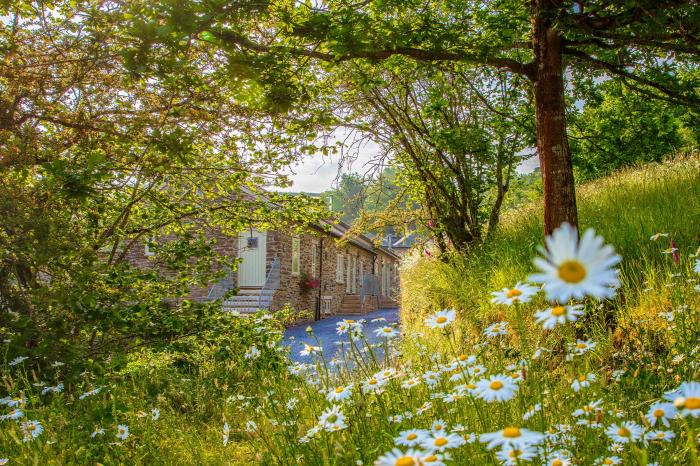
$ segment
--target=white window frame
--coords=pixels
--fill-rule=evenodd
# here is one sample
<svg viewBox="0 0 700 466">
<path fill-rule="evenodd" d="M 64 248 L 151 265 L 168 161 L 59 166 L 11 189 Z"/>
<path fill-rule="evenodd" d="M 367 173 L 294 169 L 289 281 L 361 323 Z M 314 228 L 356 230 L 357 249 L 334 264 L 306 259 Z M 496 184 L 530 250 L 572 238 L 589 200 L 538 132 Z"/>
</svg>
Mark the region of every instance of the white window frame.
<svg viewBox="0 0 700 466">
<path fill-rule="evenodd" d="M 300 249 L 301 245 L 299 236 L 292 236 L 291 255 L 291 274 L 294 276 L 299 276 L 301 272 L 301 253 Z M 296 263 L 296 268 L 294 267 Z"/>
<path fill-rule="evenodd" d="M 342 252 L 338 252 L 340 253 L 337 253 L 336 262 L 336 282 L 341 284 L 344 283 L 344 255 Z"/>
<path fill-rule="evenodd" d="M 352 258 L 349 252 L 346 255 L 346 265 L 345 280 L 346 288 L 345 293 L 349 295 L 352 291 L 352 269 L 351 271 L 352 263 Z"/>
<path fill-rule="evenodd" d="M 151 257 L 155 256 L 155 252 L 151 250 L 148 244 L 150 242 L 155 242 L 155 237 L 149 237 L 144 244 L 144 253 L 146 257 Z"/>
</svg>

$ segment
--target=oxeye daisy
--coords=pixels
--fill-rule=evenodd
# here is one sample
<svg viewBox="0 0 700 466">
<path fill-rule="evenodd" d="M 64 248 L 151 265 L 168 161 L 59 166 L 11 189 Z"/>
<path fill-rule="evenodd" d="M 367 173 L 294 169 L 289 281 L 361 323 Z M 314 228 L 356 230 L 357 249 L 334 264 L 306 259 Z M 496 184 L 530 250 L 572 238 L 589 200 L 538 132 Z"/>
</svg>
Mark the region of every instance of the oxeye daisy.
<svg viewBox="0 0 700 466">
<path fill-rule="evenodd" d="M 551 329 L 558 325 L 576 321 L 583 313 L 583 305 L 577 305 L 563 306 L 559 305 L 543 310 L 535 312 L 535 316 L 537 323 L 541 324 L 544 329 Z"/>
<path fill-rule="evenodd" d="M 613 465 L 618 465 L 622 463 L 622 459 L 616 456 L 606 456 L 608 457 L 603 457 L 596 459 L 594 464 L 597 465 L 602 465 L 606 466 Z"/>
<path fill-rule="evenodd" d="M 426 385 L 430 387 L 434 387 L 439 383 L 441 376 L 442 375 L 438 372 L 432 371 L 426 371 L 422 376 L 423 379 Z"/>
<path fill-rule="evenodd" d="M 700 274 L 700 259 L 695 259 L 694 270 L 697 274 Z"/>
<path fill-rule="evenodd" d="M 595 374 L 589 372 L 588 374 L 580 376 L 575 379 L 574 380 L 571 385 L 572 389 L 576 392 L 580 391 L 583 388 L 589 387 L 592 382 L 595 382 L 596 378 Z"/>
<path fill-rule="evenodd" d="M 675 418 L 677 411 L 673 404 L 669 402 L 656 402 L 650 406 L 646 417 L 651 426 L 655 426 L 657 422 L 662 423 L 666 428 L 670 426 L 669 420 Z"/>
<path fill-rule="evenodd" d="M 425 455 L 424 453 L 420 458 L 420 464 L 423 466 L 445 466 L 445 464 L 442 460 L 446 458 L 446 455 L 444 455 L 433 453 Z"/>
<path fill-rule="evenodd" d="M 247 349 L 244 355 L 244 358 L 249 360 L 253 360 L 258 358 L 261 354 L 259 349 L 255 346 L 251 346 L 251 347 Z"/>
<path fill-rule="evenodd" d="M 496 304 L 512 305 L 518 303 L 527 303 L 531 297 L 538 293 L 541 289 L 530 285 L 519 282 L 512 288 L 504 288 L 500 291 L 491 292 L 492 298 L 492 302 Z"/>
<path fill-rule="evenodd" d="M 467 366 L 475 364 L 476 360 L 476 356 L 472 355 L 461 354 L 455 358 L 454 361 L 455 365 L 461 367 Z"/>
<path fill-rule="evenodd" d="M 682 417 L 692 416 L 693 417 L 700 417 L 700 383 L 696 382 L 683 382 L 677 390 L 668 393 L 664 395 L 665 399 L 672 401 L 674 406 Z"/>
<path fill-rule="evenodd" d="M 496 457 L 505 465 L 519 465 L 526 461 L 532 460 L 537 454 L 536 449 L 530 446 L 521 446 L 515 447 L 504 445 L 501 450 L 496 453 Z"/>
<path fill-rule="evenodd" d="M 488 402 L 501 401 L 506 401 L 514 397 L 516 392 L 518 389 L 518 385 L 514 382 L 512 378 L 502 374 L 498 374 L 488 378 L 479 380 L 476 384 L 476 392 L 478 396 Z"/>
<path fill-rule="evenodd" d="M 19 364 L 30 358 L 23 356 L 19 356 L 8 362 L 9 367 L 10 366 L 14 366 Z"/>
<path fill-rule="evenodd" d="M 501 335 L 508 335 L 508 322 L 498 322 L 493 324 L 486 328 L 483 332 L 486 337 L 492 338 Z"/>
<path fill-rule="evenodd" d="M 228 423 L 226 421 L 223 426 L 223 432 L 222 430 L 223 438 L 223 446 L 226 447 L 229 442 L 230 431 L 230 427 Z"/>
<path fill-rule="evenodd" d="M 606 430 L 606 434 L 612 441 L 620 443 L 628 443 L 637 441 L 643 436 L 643 428 L 639 425 L 630 421 L 626 421 L 619 424 L 613 424 Z"/>
<path fill-rule="evenodd" d="M 546 458 L 546 461 L 544 462 L 544 466 L 569 466 L 572 464 L 568 454 L 560 450 L 558 450 L 549 454 Z"/>
<path fill-rule="evenodd" d="M 5 420 L 9 419 L 12 420 L 16 420 L 21 418 L 24 416 L 24 412 L 21 409 L 17 408 L 12 408 L 8 413 L 4 415 L 0 415 L 0 420 Z"/>
<path fill-rule="evenodd" d="M 399 436 L 395 437 L 395 443 L 398 445 L 410 447 L 415 447 L 419 445 L 424 438 L 428 435 L 427 431 L 420 429 L 413 429 L 400 432 Z"/>
<path fill-rule="evenodd" d="M 345 415 L 343 414 L 339 405 L 333 405 L 332 407 L 328 408 L 319 416 L 318 425 L 325 430 L 329 432 L 337 431 L 346 428 L 345 419 Z"/>
<path fill-rule="evenodd" d="M 447 424 L 444 420 L 440 419 L 437 419 L 432 423 L 431 428 L 431 432 L 436 433 L 440 433 L 444 432 L 447 428 Z"/>
<path fill-rule="evenodd" d="M 646 433 L 645 436 L 646 439 L 652 441 L 661 441 L 670 442 L 676 436 L 674 432 L 669 430 L 663 431 L 665 430 L 654 430 Z"/>
<path fill-rule="evenodd" d="M 318 346 L 315 346 L 304 343 L 304 349 L 299 352 L 300 356 L 306 356 L 322 352 L 322 348 Z"/>
<path fill-rule="evenodd" d="M 120 439 L 121 440 L 126 440 L 129 436 L 129 428 L 127 425 L 121 424 L 117 426 L 116 431 L 116 437 Z"/>
<path fill-rule="evenodd" d="M 594 229 L 588 229 L 579 242 L 576 228 L 565 222 L 546 239 L 547 250 L 542 250 L 546 258 L 536 258 L 534 262 L 541 272 L 531 275 L 528 279 L 533 282 L 543 283 L 548 299 L 562 303 L 568 302 L 571 298 L 580 299 L 586 296 L 590 296 L 598 298 L 612 298 L 615 293 L 614 288 L 619 286 L 618 271 L 613 268 L 620 260 L 620 256 L 616 255 L 612 247 L 603 243 L 603 238 L 596 235 Z"/>
<path fill-rule="evenodd" d="M 483 443 L 487 443 L 487 448 L 492 449 L 499 446 L 508 445 L 515 447 L 525 447 L 539 444 L 544 438 L 544 434 L 526 429 L 513 426 L 506 427 L 502 430 L 490 433 L 481 434 L 479 440 Z"/>
<path fill-rule="evenodd" d="M 32 420 L 24 421 L 20 426 L 21 430 L 23 434 L 23 441 L 26 442 L 33 440 L 39 436 L 44 430 L 40 422 Z"/>
<path fill-rule="evenodd" d="M 385 326 L 374 330 L 375 333 L 377 337 L 383 337 L 389 339 L 399 336 L 399 332 L 396 328 L 388 326 Z"/>
<path fill-rule="evenodd" d="M 371 392 L 379 390 L 387 384 L 387 379 L 379 377 L 373 376 L 364 381 L 362 385 L 363 391 L 367 392 Z"/>
<path fill-rule="evenodd" d="M 352 384 L 345 386 L 340 386 L 333 389 L 328 392 L 327 397 L 328 401 L 332 402 L 335 401 L 342 401 L 349 398 L 352 394 Z"/>
<path fill-rule="evenodd" d="M 411 449 L 403 453 L 399 448 L 395 448 L 376 459 L 374 466 L 416 466 L 420 465 L 420 460 L 421 452 Z"/>
<path fill-rule="evenodd" d="M 597 345 L 596 343 L 590 340 L 582 340 L 578 339 L 576 343 L 569 343 L 569 353 L 573 355 L 582 355 L 594 349 Z"/>
<path fill-rule="evenodd" d="M 419 385 L 421 380 L 420 378 L 412 377 L 411 377 L 402 382 L 402 388 L 407 389 L 412 388 Z"/>
<path fill-rule="evenodd" d="M 448 449 L 457 448 L 465 443 L 464 439 L 460 436 L 454 433 L 438 432 L 434 432 L 421 440 L 421 445 L 426 451 L 442 452 Z"/>
<path fill-rule="evenodd" d="M 438 328 L 442 329 L 448 326 L 454 322 L 456 318 L 456 311 L 453 309 L 445 309 L 435 313 L 431 316 L 425 319 L 425 323 L 428 327 L 433 328 Z"/>
<path fill-rule="evenodd" d="M 651 235 L 649 239 L 649 240 L 654 241 L 655 241 L 662 237 L 668 237 L 668 233 L 656 233 L 652 235 Z"/>
</svg>

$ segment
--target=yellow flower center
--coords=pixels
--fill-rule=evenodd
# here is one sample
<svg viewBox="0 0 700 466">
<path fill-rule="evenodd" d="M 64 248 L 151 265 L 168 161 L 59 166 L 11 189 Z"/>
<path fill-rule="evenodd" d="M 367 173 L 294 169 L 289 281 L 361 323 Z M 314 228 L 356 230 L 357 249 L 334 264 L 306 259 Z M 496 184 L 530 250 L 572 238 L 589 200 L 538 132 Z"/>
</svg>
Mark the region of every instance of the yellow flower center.
<svg viewBox="0 0 700 466">
<path fill-rule="evenodd" d="M 423 462 L 426 463 L 431 463 L 437 461 L 437 459 L 438 459 L 436 455 L 431 455 L 423 459 Z"/>
<path fill-rule="evenodd" d="M 28 430 L 32 431 L 36 429 L 36 426 L 33 424 L 29 424 L 28 426 Z"/>
<path fill-rule="evenodd" d="M 507 298 L 513 298 L 522 295 L 522 291 L 518 290 L 520 289 L 511 289 L 506 293 Z"/>
<path fill-rule="evenodd" d="M 402 457 L 397 459 L 395 463 L 395 466 L 413 466 L 416 464 L 414 459 L 412 457 L 408 456 L 404 456 Z"/>
<path fill-rule="evenodd" d="M 656 438 L 661 439 L 665 438 L 665 434 L 662 430 L 662 432 L 658 432 L 656 435 Z"/>
<path fill-rule="evenodd" d="M 622 427 L 618 430 L 617 434 L 621 437 L 630 437 L 631 433 L 630 430 L 624 427 Z"/>
<path fill-rule="evenodd" d="M 386 327 L 382 330 L 386 333 L 391 333 L 392 331 L 392 329 L 388 327 Z"/>
<path fill-rule="evenodd" d="M 579 261 L 575 260 L 569 260 L 562 263 L 559 267 L 558 272 L 559 278 L 568 283 L 576 284 L 582 281 L 586 277 L 587 273 L 586 269 Z"/>
<path fill-rule="evenodd" d="M 338 387 L 335 389 L 335 393 L 338 394 L 342 393 L 344 391 L 344 387 Z"/>
<path fill-rule="evenodd" d="M 586 378 L 585 376 L 579 376 L 578 379 L 579 382 L 584 382 Z"/>
<path fill-rule="evenodd" d="M 434 431 L 441 431 L 443 428 L 443 426 L 439 424 L 436 424 L 433 428 Z"/>
<path fill-rule="evenodd" d="M 584 343 L 577 343 L 576 346 L 579 349 L 584 349 L 588 346 Z"/>
<path fill-rule="evenodd" d="M 521 457 L 522 452 L 521 450 L 516 449 L 509 452 L 509 457 L 514 458 L 518 458 L 520 455 Z"/>
<path fill-rule="evenodd" d="M 368 381 L 369 386 L 370 385 L 374 385 L 378 383 L 378 381 L 374 378 L 373 378 Z"/>
<path fill-rule="evenodd" d="M 563 466 L 563 462 L 559 459 L 554 459 L 556 460 L 552 461 L 551 466 Z"/>
<path fill-rule="evenodd" d="M 608 465 L 612 465 L 614 461 L 609 458 L 605 458 L 605 461 L 604 459 L 603 464 Z"/>
<path fill-rule="evenodd" d="M 685 408 L 688 409 L 692 410 L 699 409 L 700 407 L 700 398 L 696 397 L 687 397 L 685 401 Z"/>
<path fill-rule="evenodd" d="M 511 372 L 511 377 L 514 379 L 518 379 L 520 376 L 521 375 L 517 372 L 513 372 L 512 374 Z"/>
<path fill-rule="evenodd" d="M 557 317 L 562 315 L 564 314 L 566 310 L 565 307 L 561 306 L 557 306 L 553 308 L 552 307 L 551 313 L 552 315 Z"/>
<path fill-rule="evenodd" d="M 653 416 L 657 418 L 664 416 L 665 412 L 663 409 L 657 409 L 653 412 Z"/>
<path fill-rule="evenodd" d="M 338 417 L 336 414 L 331 414 L 333 415 L 328 416 L 327 421 L 330 423 L 335 423 L 337 421 Z"/>
<path fill-rule="evenodd" d="M 467 356 L 463 354 L 459 355 L 459 360 L 461 361 L 465 361 L 467 358 Z"/>
<path fill-rule="evenodd" d="M 443 316 L 441 316 L 437 318 L 436 321 L 438 324 L 442 324 L 446 322 L 447 321 L 447 317 Z"/>
<path fill-rule="evenodd" d="M 503 383 L 501 381 L 497 380 L 493 381 L 492 381 L 489 386 L 491 390 L 498 390 L 502 388 L 503 387 Z"/>
<path fill-rule="evenodd" d="M 409 433 L 406 438 L 407 440 L 411 441 L 416 439 L 417 438 L 417 434 L 413 433 Z"/>
<path fill-rule="evenodd" d="M 449 443 L 447 439 L 443 437 L 438 437 L 434 442 L 434 443 L 437 447 L 441 447 Z"/>
<path fill-rule="evenodd" d="M 503 437 L 508 438 L 517 438 L 521 436 L 520 428 L 516 427 L 506 427 L 503 431 Z"/>
</svg>

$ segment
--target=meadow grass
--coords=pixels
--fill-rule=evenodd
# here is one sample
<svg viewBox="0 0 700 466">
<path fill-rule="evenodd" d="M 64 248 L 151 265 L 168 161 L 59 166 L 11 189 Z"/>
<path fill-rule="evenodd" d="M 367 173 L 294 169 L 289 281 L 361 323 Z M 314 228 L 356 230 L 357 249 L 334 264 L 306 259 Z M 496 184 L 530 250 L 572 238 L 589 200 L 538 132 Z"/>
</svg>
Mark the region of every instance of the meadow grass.
<svg viewBox="0 0 700 466">
<path fill-rule="evenodd" d="M 699 381 L 700 293 L 692 255 L 700 245 L 700 163 L 692 157 L 627 171 L 578 188 L 582 230 L 593 226 L 621 256 L 619 289 L 613 299 L 603 301 L 587 298 L 580 301 L 585 313 L 576 321 L 545 330 L 534 321 L 534 312 L 549 305 L 542 292 L 526 303 L 509 306 L 493 304 L 490 293 L 525 279 L 535 270 L 532 262 L 542 241 L 539 207 L 533 205 L 508 214 L 492 242 L 465 255 L 455 255 L 444 261 L 429 257 L 413 257 L 402 268 L 402 337 L 387 338 L 380 345 L 367 344 L 365 321 L 347 322 L 338 329 L 345 351 L 336 358 L 316 353 L 317 337 L 309 331 L 306 363 L 288 362 L 278 324 L 263 314 L 239 324 L 246 327 L 248 358 L 227 356 L 217 347 L 206 348 L 185 358 L 175 354 L 134 354 L 120 371 L 83 374 L 82 379 L 69 382 L 61 393 L 40 394 L 45 386 L 61 382 L 61 372 L 36 374 L 21 364 L 2 368 L 4 386 L 25 412 L 23 419 L 1 421 L 0 454 L 16 464 L 197 464 L 367 465 L 372 464 L 404 466 L 432 465 L 547 464 L 698 464 L 699 411 L 677 404 L 685 416 L 669 420 L 669 427 L 652 426 L 646 417 L 651 405 L 684 382 Z M 545 437 L 534 445 L 522 445 L 519 457 L 485 445 L 483 433 L 502 432 L 505 427 L 528 429 Z M 507 401 L 491 401 L 477 387 L 496 375 L 512 388 Z M 443 308 L 455 308 L 444 328 L 433 328 L 425 321 Z M 636 439 L 637 427 L 646 434 L 658 428 L 674 436 L 670 441 Z M 633 442 L 617 444 L 610 437 L 630 421 Z M 21 423 L 29 419 L 40 421 L 44 431 L 34 439 Z M 487 338 L 482 331 L 494 322 L 504 324 L 505 334 Z M 124 441 L 116 437 L 117 425 L 128 425 L 130 434 Z M 678 261 L 665 252 L 672 238 L 678 248 Z M 576 352 L 577 339 L 595 343 L 593 348 Z M 424 443 L 410 447 L 400 444 L 418 442 L 407 437 L 412 428 Z M 573 413 L 598 400 L 600 405 L 579 416 Z M 594 379 L 587 386 L 575 388 L 580 377 Z M 98 387 L 101 392 L 81 398 L 81 394 Z M 448 444 L 427 446 L 442 436 Z M 653 241 L 648 238 L 658 232 L 669 234 Z M 152 408 L 159 409 L 158 420 L 151 417 Z M 105 434 L 90 435 L 101 427 Z"/>
</svg>

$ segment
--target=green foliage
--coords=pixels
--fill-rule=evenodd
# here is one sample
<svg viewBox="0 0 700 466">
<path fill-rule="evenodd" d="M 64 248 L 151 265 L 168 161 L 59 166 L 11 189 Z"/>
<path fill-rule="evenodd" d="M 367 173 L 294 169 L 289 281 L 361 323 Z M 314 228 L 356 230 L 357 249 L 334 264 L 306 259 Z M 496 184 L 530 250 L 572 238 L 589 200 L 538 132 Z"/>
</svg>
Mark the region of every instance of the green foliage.
<svg viewBox="0 0 700 466">
<path fill-rule="evenodd" d="M 572 119 L 571 131 L 573 162 L 580 175 L 588 178 L 602 175 L 622 167 L 662 161 L 666 154 L 673 153 L 684 145 L 683 128 L 683 116 L 688 110 L 663 101 L 654 100 L 630 91 L 617 81 L 608 81 L 595 88 L 585 102 L 581 113 Z"/>
</svg>

